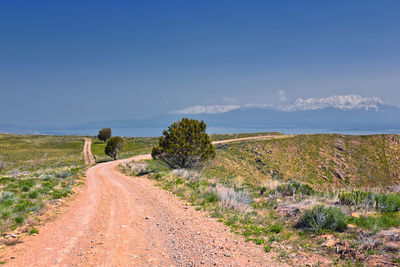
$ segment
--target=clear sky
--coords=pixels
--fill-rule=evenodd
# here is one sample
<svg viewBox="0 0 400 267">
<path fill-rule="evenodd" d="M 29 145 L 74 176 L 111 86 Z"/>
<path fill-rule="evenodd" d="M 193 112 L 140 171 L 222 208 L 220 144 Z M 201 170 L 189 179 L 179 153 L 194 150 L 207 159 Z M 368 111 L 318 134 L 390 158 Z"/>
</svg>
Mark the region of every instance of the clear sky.
<svg viewBox="0 0 400 267">
<path fill-rule="evenodd" d="M 271 1 L 207 1 L 201 0 L 163 1 L 39 1 L 1 0 L 0 8 L 0 123 L 31 124 L 69 124 L 97 120 L 142 118 L 195 105 L 232 105 L 289 103 L 297 98 L 326 97 L 333 95 L 358 94 L 367 97 L 376 96 L 400 105 L 400 0 L 290 1 L 281 0 Z"/>
</svg>

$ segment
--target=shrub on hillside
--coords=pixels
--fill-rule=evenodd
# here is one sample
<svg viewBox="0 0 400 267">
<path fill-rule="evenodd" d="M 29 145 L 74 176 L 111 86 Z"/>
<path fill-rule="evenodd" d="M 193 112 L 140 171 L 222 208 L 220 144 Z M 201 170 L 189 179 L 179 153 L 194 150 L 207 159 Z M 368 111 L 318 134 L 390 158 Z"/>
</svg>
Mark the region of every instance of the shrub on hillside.
<svg viewBox="0 0 400 267">
<path fill-rule="evenodd" d="M 320 232 L 324 230 L 328 230 L 337 231 L 341 232 L 347 229 L 346 218 L 342 211 L 336 207 L 326 207 L 322 205 L 316 205 L 311 209 L 305 211 L 295 225 L 296 228 L 302 229 L 306 231 L 316 232 Z"/>
<path fill-rule="evenodd" d="M 195 171 L 191 170 L 183 169 L 176 169 L 171 172 L 174 176 L 175 175 L 179 176 L 187 180 L 195 180 L 200 177 L 199 173 Z"/>
<path fill-rule="evenodd" d="M 2 192 L 0 199 L 0 202 L 2 202 L 7 200 L 14 199 L 14 193 L 5 191 L 6 192 Z"/>
<path fill-rule="evenodd" d="M 371 192 L 353 191 L 351 192 L 345 192 L 339 193 L 338 197 L 341 204 L 351 206 L 362 206 L 366 208 L 375 206 L 375 194 Z"/>
<path fill-rule="evenodd" d="M 377 210 L 383 212 L 395 212 L 400 211 L 400 198 L 399 194 L 377 194 L 375 199 L 376 207 Z"/>
<path fill-rule="evenodd" d="M 109 139 L 111 138 L 112 134 L 112 132 L 110 128 L 104 128 L 100 130 L 98 134 L 98 139 L 104 142 L 105 142 Z"/>
<path fill-rule="evenodd" d="M 372 208 L 382 212 L 395 212 L 400 211 L 400 195 L 397 193 L 392 193 L 388 194 L 373 192 L 354 191 L 350 192 L 343 192 L 338 195 L 340 203 L 344 205 L 355 206 L 359 206 L 365 208 Z"/>
<path fill-rule="evenodd" d="M 283 196 L 287 196 L 304 195 L 308 196 L 314 194 L 314 190 L 308 185 L 307 184 L 303 184 L 293 181 L 289 181 L 288 183 L 280 185 L 274 190 L 279 193 Z"/>
<path fill-rule="evenodd" d="M 254 201 L 253 200 L 250 196 L 247 190 L 244 190 L 246 189 L 236 191 L 234 188 L 224 186 L 224 185 L 219 184 L 215 187 L 214 191 L 215 193 L 218 197 L 222 207 L 224 208 L 231 209 L 246 211 L 250 208 L 250 204 Z"/>
<path fill-rule="evenodd" d="M 155 159 L 160 159 L 173 168 L 191 168 L 205 162 L 206 160 L 215 156 L 215 149 L 206 131 L 206 124 L 202 121 L 184 118 L 181 121 L 175 122 L 170 126 L 169 125 L 168 130 L 164 130 L 163 135 L 159 140 L 159 145 L 153 148 L 152 153 L 152 157 Z"/>
</svg>

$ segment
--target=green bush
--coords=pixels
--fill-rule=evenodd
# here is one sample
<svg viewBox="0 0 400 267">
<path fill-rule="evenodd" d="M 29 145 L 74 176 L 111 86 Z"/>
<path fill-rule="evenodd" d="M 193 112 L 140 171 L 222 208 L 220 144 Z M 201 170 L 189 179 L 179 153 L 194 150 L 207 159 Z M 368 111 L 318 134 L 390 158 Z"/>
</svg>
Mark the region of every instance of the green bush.
<svg viewBox="0 0 400 267">
<path fill-rule="evenodd" d="M 163 131 L 163 135 L 159 140 L 159 145 L 153 148 L 152 153 L 152 157 L 155 159 L 159 159 L 163 161 L 173 168 L 190 168 L 205 162 L 206 160 L 215 156 L 215 149 L 206 131 L 206 124 L 202 121 L 195 120 L 184 118 L 181 121 L 175 122 L 165 130 Z"/>
<path fill-rule="evenodd" d="M 308 196 L 314 194 L 314 190 L 308 185 L 306 184 L 302 184 L 295 181 L 289 181 L 288 183 L 280 185 L 274 190 L 284 196 L 304 195 Z"/>
<path fill-rule="evenodd" d="M 60 190 L 57 189 L 53 190 L 50 194 L 51 198 L 54 199 L 60 199 L 64 197 L 66 197 L 71 193 L 70 190 L 66 189 L 67 190 Z"/>
<path fill-rule="evenodd" d="M 352 205 L 354 206 L 363 204 L 367 206 L 373 206 L 375 202 L 375 198 L 373 193 L 371 192 L 353 191 L 351 192 L 343 192 L 339 194 L 339 200 L 341 204 L 346 205 Z"/>
<path fill-rule="evenodd" d="M 22 224 L 24 222 L 24 218 L 20 216 L 19 216 L 14 219 L 15 221 L 15 223 L 20 224 Z"/>
<path fill-rule="evenodd" d="M 13 211 L 16 212 L 25 212 L 29 211 L 29 210 L 33 205 L 33 203 L 31 201 L 27 200 L 19 200 L 15 206 L 14 207 Z"/>
<path fill-rule="evenodd" d="M 283 230 L 283 226 L 279 224 L 276 223 L 274 224 L 269 227 L 269 231 L 273 233 L 279 233 Z"/>
<path fill-rule="evenodd" d="M 0 212 L 0 216 L 2 219 L 6 219 L 10 217 L 11 215 L 12 214 L 10 210 L 6 209 L 1 209 Z"/>
<path fill-rule="evenodd" d="M 353 191 L 351 192 L 344 192 L 339 194 L 339 199 L 340 203 L 344 205 L 359 206 L 366 208 L 373 208 L 379 211 L 384 212 L 395 212 L 400 211 L 400 195 L 397 193 L 392 193 L 388 194 L 372 192 Z"/>
<path fill-rule="evenodd" d="M 105 154 L 111 157 L 115 160 L 116 160 L 118 156 L 118 152 L 121 150 L 124 143 L 124 140 L 120 137 L 111 137 L 107 142 L 105 149 Z"/>
<path fill-rule="evenodd" d="M 213 192 L 209 191 L 210 192 L 205 192 L 203 195 L 203 199 L 202 203 L 203 205 L 207 203 L 214 203 L 218 202 L 219 199 L 217 195 Z"/>
<path fill-rule="evenodd" d="M 376 209 L 382 212 L 395 212 L 400 211 L 400 196 L 397 194 L 386 194 L 388 195 L 382 194 L 378 194 L 375 199 L 376 205 Z"/>
<path fill-rule="evenodd" d="M 316 205 L 311 209 L 304 212 L 301 217 L 295 225 L 296 228 L 302 229 L 306 231 L 316 232 L 320 232 L 324 230 L 329 230 L 343 232 L 347 227 L 346 218 L 342 211 L 336 207 L 326 207 L 322 205 Z"/>
<path fill-rule="evenodd" d="M 39 196 L 39 192 L 35 190 L 36 191 L 31 191 L 28 195 L 29 198 L 31 199 L 35 199 Z"/>
<path fill-rule="evenodd" d="M 39 231 L 36 227 L 32 227 L 29 232 L 29 234 L 32 234 L 30 235 L 34 234 L 38 234 L 39 232 Z"/>
<path fill-rule="evenodd" d="M 13 200 L 14 198 L 14 193 L 10 192 L 2 192 L 0 199 L 0 202 L 3 202 L 7 200 Z"/>
<path fill-rule="evenodd" d="M 400 217 L 398 213 L 382 213 L 375 216 L 361 216 L 358 218 L 351 218 L 351 222 L 360 227 L 367 229 L 371 231 L 378 231 L 382 229 L 387 229 L 393 227 L 399 227 L 400 225 Z"/>
<path fill-rule="evenodd" d="M 98 139 L 105 142 L 107 141 L 107 139 L 111 138 L 112 134 L 112 132 L 110 128 L 104 128 L 100 130 L 98 134 Z"/>
</svg>

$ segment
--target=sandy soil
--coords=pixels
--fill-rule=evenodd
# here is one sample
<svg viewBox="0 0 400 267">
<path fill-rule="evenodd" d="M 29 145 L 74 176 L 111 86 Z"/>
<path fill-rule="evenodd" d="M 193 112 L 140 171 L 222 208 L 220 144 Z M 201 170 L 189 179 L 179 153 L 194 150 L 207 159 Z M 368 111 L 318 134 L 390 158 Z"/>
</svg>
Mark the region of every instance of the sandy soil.
<svg viewBox="0 0 400 267">
<path fill-rule="evenodd" d="M 35 236 L 26 236 L 21 244 L 8 248 L 1 253 L 9 266 L 200 266 L 275 266 L 280 264 L 273 261 L 273 253 L 264 253 L 262 246 L 257 246 L 230 232 L 229 228 L 204 213 L 195 210 L 170 193 L 154 186 L 153 182 L 145 178 L 127 177 L 117 170 L 117 165 L 125 160 L 101 163 L 88 169 L 86 173 L 86 184 L 73 202 L 66 207 L 58 218 L 39 228 L 39 234 Z M 90 148 L 90 139 L 85 139 L 85 160 L 90 164 L 93 157 Z M 132 158 L 136 160 L 148 159 L 151 155 L 143 155 Z"/>
</svg>

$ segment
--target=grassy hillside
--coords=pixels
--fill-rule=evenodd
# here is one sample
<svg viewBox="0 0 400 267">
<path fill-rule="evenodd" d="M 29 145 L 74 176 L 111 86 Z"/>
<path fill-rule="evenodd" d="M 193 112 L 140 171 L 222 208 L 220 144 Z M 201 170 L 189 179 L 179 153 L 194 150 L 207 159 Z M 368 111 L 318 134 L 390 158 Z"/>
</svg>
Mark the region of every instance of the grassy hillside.
<svg viewBox="0 0 400 267">
<path fill-rule="evenodd" d="M 400 140 L 398 135 L 353 136 L 333 135 L 301 135 L 279 139 L 243 141 L 217 145 L 217 157 L 201 169 L 191 170 L 171 170 L 160 161 L 134 162 L 121 164 L 120 168 L 128 175 L 134 176 L 148 174 L 150 179 L 154 179 L 159 186 L 174 193 L 200 210 L 205 210 L 213 217 L 230 227 L 232 231 L 245 237 L 247 241 L 262 245 L 266 252 L 273 251 L 278 252 L 278 260 L 295 266 L 308 264 L 313 257 L 314 264 L 354 266 L 397 265 L 400 261 L 400 194 L 399 186 L 386 187 L 397 183 L 400 167 Z"/>
<path fill-rule="evenodd" d="M 271 180 L 285 180 L 292 179 L 310 184 L 315 187 L 323 189 L 328 184 L 336 187 L 353 186 L 373 187 L 391 185 L 395 184 L 400 179 L 400 137 L 396 135 L 375 135 L 369 136 L 327 135 L 318 134 L 314 135 L 300 135 L 283 139 L 263 140 L 257 140 L 217 145 L 217 158 L 204 169 L 203 173 L 208 177 L 224 177 L 228 179 L 236 178 L 245 182 L 262 184 Z"/>
<path fill-rule="evenodd" d="M 216 141 L 233 139 L 251 137 L 261 136 L 274 135 L 282 135 L 281 133 L 277 132 L 257 132 L 253 133 L 236 133 L 218 134 L 211 134 L 210 137 L 212 141 Z"/>
<path fill-rule="evenodd" d="M 0 134 L 0 160 L 5 164 L 0 174 L 0 233 L 15 229 L 23 225 L 30 218 L 32 219 L 46 209 L 48 205 L 55 204 L 57 199 L 68 196 L 72 191 L 72 187 L 77 181 L 85 167 L 83 159 L 83 149 L 84 141 L 82 137 L 72 136 L 50 136 L 18 135 Z M 29 222 L 33 228 L 28 230 L 25 226 L 25 231 L 32 230 L 35 232 L 34 228 L 35 220 Z"/>
</svg>

